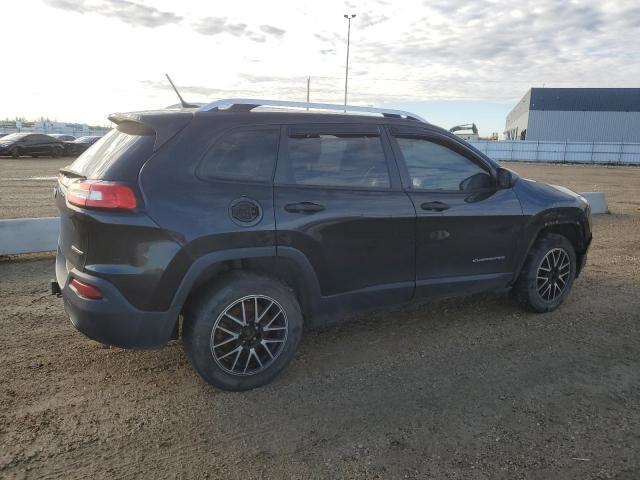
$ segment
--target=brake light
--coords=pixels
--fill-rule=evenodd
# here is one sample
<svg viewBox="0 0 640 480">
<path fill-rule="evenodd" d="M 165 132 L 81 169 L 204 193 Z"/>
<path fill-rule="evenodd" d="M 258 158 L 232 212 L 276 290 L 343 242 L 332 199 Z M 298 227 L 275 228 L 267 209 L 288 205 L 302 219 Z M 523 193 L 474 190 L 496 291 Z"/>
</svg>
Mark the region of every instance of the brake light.
<svg viewBox="0 0 640 480">
<path fill-rule="evenodd" d="M 122 184 L 110 182 L 94 181 L 76 181 L 69 184 L 67 199 L 70 203 L 77 206 L 94 208 L 131 210 L 136 208 L 137 204 L 136 198 L 134 192 L 129 186 Z"/>
<path fill-rule="evenodd" d="M 98 299 L 102 299 L 103 297 L 101 290 L 94 286 L 80 281 L 75 278 L 73 278 L 70 283 L 70 285 L 76 292 L 80 296 L 85 298 L 97 300 Z"/>
</svg>

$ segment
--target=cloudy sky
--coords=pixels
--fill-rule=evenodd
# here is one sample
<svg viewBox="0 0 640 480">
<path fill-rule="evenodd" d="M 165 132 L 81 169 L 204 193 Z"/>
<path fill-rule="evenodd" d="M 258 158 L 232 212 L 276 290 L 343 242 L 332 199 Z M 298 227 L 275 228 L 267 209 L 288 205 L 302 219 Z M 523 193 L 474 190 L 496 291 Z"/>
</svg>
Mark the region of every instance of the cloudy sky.
<svg viewBox="0 0 640 480">
<path fill-rule="evenodd" d="M 305 100 L 307 76 L 311 76 L 311 101 L 339 103 L 343 102 L 346 25 L 343 13 L 357 13 L 352 23 L 349 92 L 349 103 L 407 108 L 444 127 L 476 121 L 482 134 L 503 131 L 506 114 L 531 86 L 638 87 L 640 76 L 640 4 L 639 0 L 593 1 L 540 0 L 532 2 L 429 0 L 323 0 L 235 1 L 162 0 L 17 0 L 2 2 L 2 72 L 0 76 L 0 118 L 48 116 L 60 120 L 105 124 L 109 112 L 163 107 L 177 101 L 163 76 L 168 71 L 187 99 L 195 102 L 227 97 L 249 97 Z"/>
</svg>

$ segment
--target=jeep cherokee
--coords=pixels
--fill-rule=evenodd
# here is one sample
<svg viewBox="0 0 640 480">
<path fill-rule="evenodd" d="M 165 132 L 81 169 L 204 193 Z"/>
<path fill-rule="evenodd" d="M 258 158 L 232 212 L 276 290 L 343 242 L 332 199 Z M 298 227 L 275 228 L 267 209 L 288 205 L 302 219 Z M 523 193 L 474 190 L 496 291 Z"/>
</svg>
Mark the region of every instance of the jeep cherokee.
<svg viewBox="0 0 640 480">
<path fill-rule="evenodd" d="M 536 312 L 550 312 L 563 302 L 584 265 L 591 236 L 589 205 L 581 196 L 565 188 L 520 178 L 454 135 L 407 112 L 320 104 L 341 113 L 318 113 L 315 104 L 232 99 L 197 107 L 110 115 L 115 128 L 60 172 L 56 193 L 61 222 L 54 287 L 61 293 L 69 319 L 80 332 L 103 343 L 128 348 L 160 347 L 180 335 L 192 367 L 210 384 L 225 390 L 246 390 L 268 383 L 291 361 L 301 340 L 303 327 L 333 323 L 349 312 L 405 302 L 509 289 L 524 307 Z M 303 110 L 264 108 L 271 106 L 307 108 Z"/>
</svg>

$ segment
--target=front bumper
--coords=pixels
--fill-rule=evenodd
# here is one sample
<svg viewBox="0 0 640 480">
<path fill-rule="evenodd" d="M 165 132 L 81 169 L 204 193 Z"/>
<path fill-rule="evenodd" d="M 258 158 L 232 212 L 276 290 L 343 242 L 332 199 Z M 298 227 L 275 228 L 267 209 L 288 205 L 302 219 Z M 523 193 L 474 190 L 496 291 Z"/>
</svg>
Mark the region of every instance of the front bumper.
<svg viewBox="0 0 640 480">
<path fill-rule="evenodd" d="M 172 338 L 178 315 L 170 310 L 166 312 L 150 312 L 140 310 L 131 305 L 115 286 L 103 279 L 82 272 L 74 268 L 68 268 L 66 259 L 58 249 L 56 261 L 56 279 L 59 285 L 66 312 L 75 328 L 88 337 L 104 344 L 127 348 L 154 348 L 164 346 Z M 69 284 L 71 278 L 76 278 L 100 289 L 105 297 L 99 300 L 89 299 L 79 296 Z"/>
<path fill-rule="evenodd" d="M 592 237 L 589 237 L 583 252 L 576 256 L 576 279 L 580 274 L 586 265 L 587 259 L 587 254 L 592 241 Z"/>
</svg>

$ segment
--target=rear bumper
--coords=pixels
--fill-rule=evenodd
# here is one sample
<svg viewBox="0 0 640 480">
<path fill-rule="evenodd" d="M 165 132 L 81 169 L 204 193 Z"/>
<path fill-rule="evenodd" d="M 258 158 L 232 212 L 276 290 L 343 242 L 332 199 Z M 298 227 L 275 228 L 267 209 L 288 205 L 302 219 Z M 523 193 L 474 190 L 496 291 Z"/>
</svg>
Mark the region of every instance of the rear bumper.
<svg viewBox="0 0 640 480">
<path fill-rule="evenodd" d="M 56 278 L 61 290 L 66 312 L 75 328 L 86 336 L 99 342 L 124 348 L 153 348 L 162 346 L 168 342 L 173 333 L 178 315 L 170 310 L 166 312 L 149 312 L 140 310 L 131 305 L 115 286 L 103 279 L 81 272 L 74 268 L 68 269 L 66 260 L 59 250 L 56 259 Z M 80 296 L 69 285 L 70 280 L 75 277 L 100 289 L 105 297 L 99 300 L 92 300 Z"/>
</svg>

